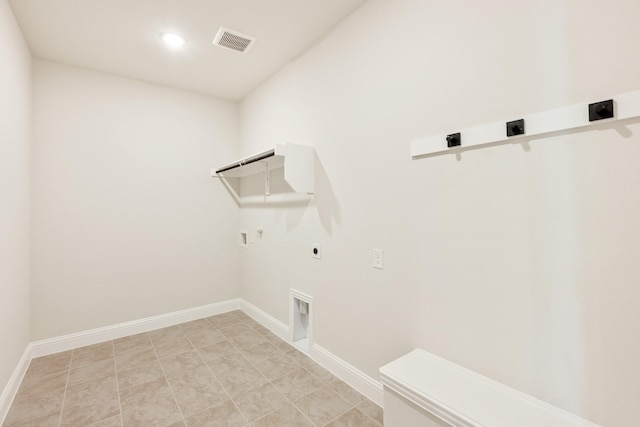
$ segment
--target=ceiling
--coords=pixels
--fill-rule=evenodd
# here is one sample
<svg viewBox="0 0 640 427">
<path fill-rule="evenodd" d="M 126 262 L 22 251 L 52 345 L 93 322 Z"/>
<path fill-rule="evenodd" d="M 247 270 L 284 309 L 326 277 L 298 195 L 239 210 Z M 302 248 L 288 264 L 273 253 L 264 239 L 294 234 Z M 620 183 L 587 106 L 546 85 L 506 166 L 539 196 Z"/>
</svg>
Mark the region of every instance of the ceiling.
<svg viewBox="0 0 640 427">
<path fill-rule="evenodd" d="M 13 11 L 34 56 L 90 69 L 206 94 L 225 99 L 239 100 L 285 65 L 308 49 L 341 20 L 367 0 L 9 0 Z M 258 38 L 245 54 L 213 46 L 212 41 L 221 25 Z M 187 40 L 181 49 L 171 49 L 163 44 L 160 34 L 173 31 Z"/>
</svg>

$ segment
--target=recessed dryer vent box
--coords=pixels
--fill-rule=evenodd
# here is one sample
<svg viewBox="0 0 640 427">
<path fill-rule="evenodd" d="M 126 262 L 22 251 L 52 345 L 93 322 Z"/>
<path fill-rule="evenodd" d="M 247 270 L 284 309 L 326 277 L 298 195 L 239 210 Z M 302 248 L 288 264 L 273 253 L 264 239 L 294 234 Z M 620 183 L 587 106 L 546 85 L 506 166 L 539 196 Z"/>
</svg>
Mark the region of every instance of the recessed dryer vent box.
<svg viewBox="0 0 640 427">
<path fill-rule="evenodd" d="M 313 346 L 312 334 L 313 316 L 313 297 L 292 289 L 290 291 L 290 319 L 291 341 L 298 349 L 307 354 L 309 354 Z"/>
</svg>

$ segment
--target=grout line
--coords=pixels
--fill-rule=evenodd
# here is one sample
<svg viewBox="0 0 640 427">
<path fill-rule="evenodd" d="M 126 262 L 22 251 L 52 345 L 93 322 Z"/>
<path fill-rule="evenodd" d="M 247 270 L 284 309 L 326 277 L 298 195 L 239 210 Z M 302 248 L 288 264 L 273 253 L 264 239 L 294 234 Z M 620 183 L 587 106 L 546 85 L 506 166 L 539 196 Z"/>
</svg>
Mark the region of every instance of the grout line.
<svg viewBox="0 0 640 427">
<path fill-rule="evenodd" d="M 123 413 L 120 394 L 119 379 L 117 364 L 115 350 L 115 344 L 114 340 L 112 340 L 113 356 L 114 360 L 114 364 L 116 376 L 115 381 L 116 379 L 116 385 L 120 415 L 121 427 L 124 427 L 124 424 Z"/>
<path fill-rule="evenodd" d="M 194 346 L 196 353 L 205 366 L 213 376 L 218 383 L 222 389 L 234 406 L 238 412 L 247 423 L 250 423 L 246 417 L 237 405 L 235 401 L 234 401 L 229 393 L 226 389 L 222 384 L 218 377 L 213 371 L 208 364 L 202 357 L 199 352 L 197 348 Z M 201 412 L 205 411 L 210 408 L 205 409 Z"/>
<path fill-rule="evenodd" d="M 70 379 L 71 365 L 72 365 L 74 352 L 75 351 L 71 350 L 71 355 L 69 359 L 69 363 L 67 375 L 67 380 L 65 384 L 65 386 L 62 403 L 60 411 L 60 415 L 58 423 L 58 427 L 62 427 L 62 419 L 64 411 L 64 407 L 66 399 L 67 391 Z"/>
<path fill-rule="evenodd" d="M 156 346 L 150 336 L 149 338 L 151 342 L 154 353 L 159 364 L 165 380 L 169 388 L 169 390 L 172 396 L 181 416 L 182 421 L 186 426 L 186 420 L 179 404 L 176 399 L 175 394 L 172 387 L 165 370 L 161 362 L 156 350 Z M 185 334 L 181 327 L 181 331 Z M 165 329 L 164 327 L 159 329 Z"/>
<path fill-rule="evenodd" d="M 365 402 L 361 402 L 357 405 L 353 407 L 356 409 L 360 412 L 366 417 L 373 421 L 375 425 L 381 426 L 381 424 L 376 420 L 363 411 L 364 410 L 359 409 L 359 406 Z M 373 403 L 375 406 L 379 406 L 377 404 Z"/>
<path fill-rule="evenodd" d="M 256 365 L 245 356 L 243 351 L 232 342 L 229 339 L 221 330 L 217 328 L 212 324 L 213 327 L 217 329 L 222 333 L 226 340 L 248 363 L 248 364 L 267 380 L 267 382 L 257 387 L 255 387 L 240 394 L 237 396 L 247 393 L 265 385 L 267 383 L 272 385 L 276 390 L 279 393 L 284 397 L 286 401 L 292 403 L 273 383 L 273 381 L 271 380 L 258 369 Z M 247 325 L 248 329 L 256 333 L 266 340 L 267 343 L 271 343 L 263 335 L 256 331 L 251 327 Z M 243 325 L 247 323 L 242 319 L 237 319 L 235 324 L 233 326 L 237 324 Z M 281 406 L 266 414 L 257 419 L 259 419 L 272 413 L 280 409 L 285 406 Z M 239 411 L 242 415 L 248 422 L 250 425 L 253 421 L 249 421 L 241 410 Z M 238 409 L 239 409 L 237 404 L 229 394 L 231 400 Z M 287 355 L 275 346 L 274 347 L 278 350 L 282 352 L 282 354 Z M 256 321 L 250 318 L 249 319 L 255 322 Z M 254 422 L 258 420 L 254 420 Z"/>
<path fill-rule="evenodd" d="M 343 412 L 338 415 L 327 422 L 322 425 L 325 426 L 326 426 L 344 415 L 355 408 L 355 406 L 352 406 Z M 349 403 L 351 404 L 350 401 Z"/>
<path fill-rule="evenodd" d="M 218 377 L 213 371 L 206 361 L 202 357 L 196 348 L 198 355 L 205 365 L 214 376 L 218 382 L 229 398 L 229 399 L 245 421 L 246 421 L 248 426 L 251 423 L 236 403 L 231 396 L 229 392 L 224 386 Z M 230 343 L 232 347 L 239 351 L 232 342 L 231 343 L 223 332 L 207 319 L 208 323 L 216 330 L 222 334 L 226 341 Z M 242 352 L 239 353 L 244 357 Z M 219 358 L 225 357 L 224 355 Z"/>
</svg>

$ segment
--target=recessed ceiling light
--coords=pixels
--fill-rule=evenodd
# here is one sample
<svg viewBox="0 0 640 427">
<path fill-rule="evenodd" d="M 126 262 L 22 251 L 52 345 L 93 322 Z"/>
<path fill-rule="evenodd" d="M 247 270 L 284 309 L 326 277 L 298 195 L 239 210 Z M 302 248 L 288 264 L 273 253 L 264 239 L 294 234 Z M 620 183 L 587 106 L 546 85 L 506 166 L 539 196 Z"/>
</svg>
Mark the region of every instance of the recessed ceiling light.
<svg viewBox="0 0 640 427">
<path fill-rule="evenodd" d="M 172 33 L 164 33 L 160 35 L 167 46 L 174 48 L 182 47 L 185 43 L 185 39 L 180 36 L 176 34 Z"/>
</svg>

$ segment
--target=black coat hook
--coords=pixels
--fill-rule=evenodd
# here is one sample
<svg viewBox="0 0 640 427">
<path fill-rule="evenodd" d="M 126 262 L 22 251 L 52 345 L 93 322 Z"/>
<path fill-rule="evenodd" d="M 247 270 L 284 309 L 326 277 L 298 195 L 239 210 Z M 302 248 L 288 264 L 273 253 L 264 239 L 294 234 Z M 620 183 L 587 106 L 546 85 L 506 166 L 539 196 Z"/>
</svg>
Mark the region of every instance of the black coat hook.
<svg viewBox="0 0 640 427">
<path fill-rule="evenodd" d="M 506 131 L 507 137 L 510 137 L 523 134 L 525 133 L 525 124 L 524 119 L 518 119 L 520 120 L 511 121 L 506 123 Z"/>
<path fill-rule="evenodd" d="M 604 101 L 590 104 L 589 105 L 589 122 L 605 119 L 614 117 L 614 106 L 613 99 Z"/>
<path fill-rule="evenodd" d="M 446 139 L 448 148 L 459 146 L 461 145 L 461 134 L 459 133 L 455 133 L 453 134 L 447 135 Z"/>
</svg>

